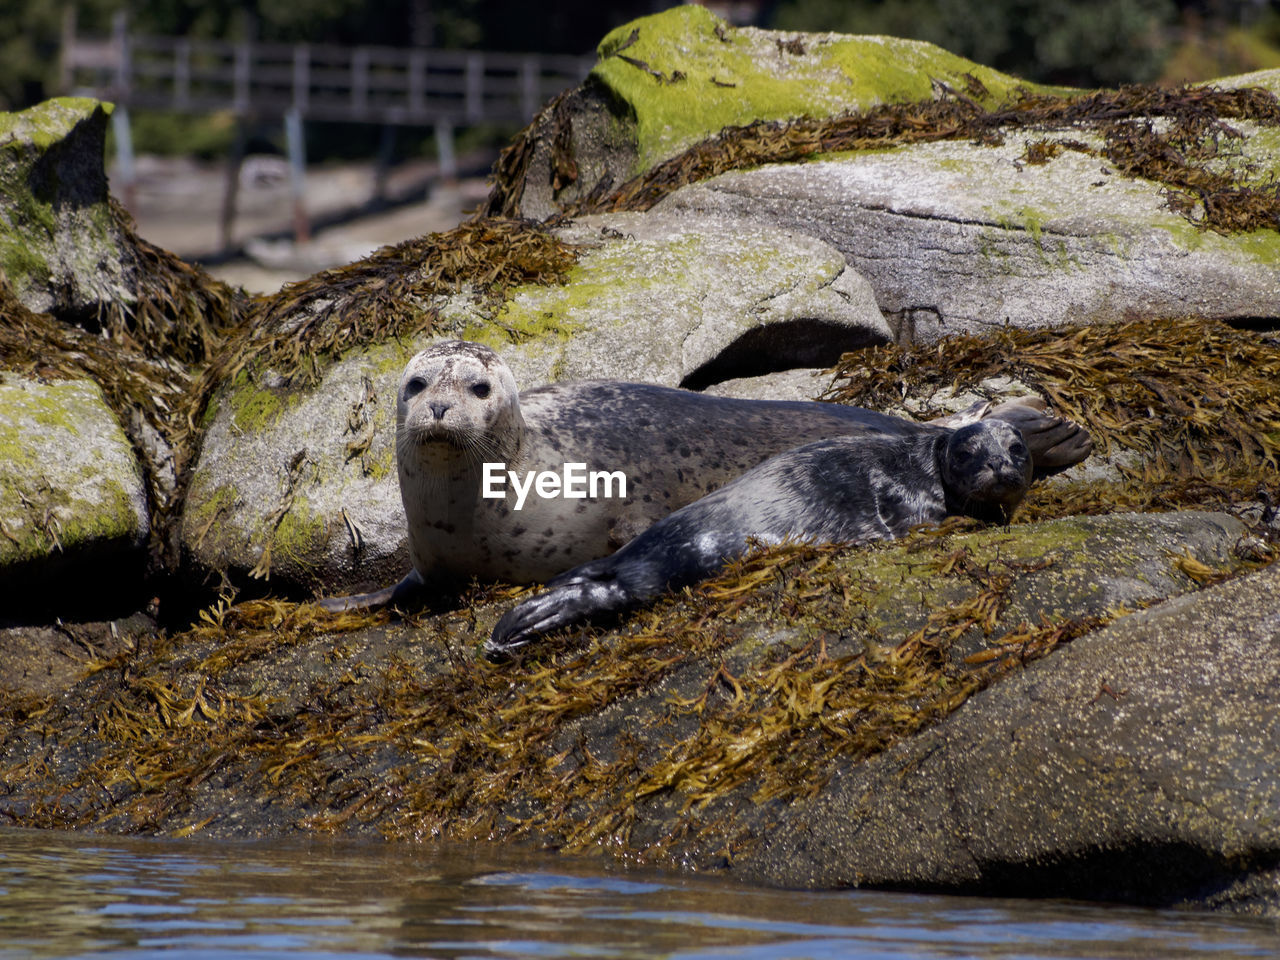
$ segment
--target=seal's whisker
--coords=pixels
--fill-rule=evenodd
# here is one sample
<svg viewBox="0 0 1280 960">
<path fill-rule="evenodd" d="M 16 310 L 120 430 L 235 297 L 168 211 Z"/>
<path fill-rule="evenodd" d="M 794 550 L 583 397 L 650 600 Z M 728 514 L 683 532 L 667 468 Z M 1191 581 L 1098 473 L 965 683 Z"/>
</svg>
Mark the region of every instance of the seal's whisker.
<svg viewBox="0 0 1280 960">
<path fill-rule="evenodd" d="M 479 462 L 504 462 L 501 456 L 500 447 L 497 441 L 491 436 L 472 432 L 468 437 L 471 447 L 480 454 Z"/>
</svg>

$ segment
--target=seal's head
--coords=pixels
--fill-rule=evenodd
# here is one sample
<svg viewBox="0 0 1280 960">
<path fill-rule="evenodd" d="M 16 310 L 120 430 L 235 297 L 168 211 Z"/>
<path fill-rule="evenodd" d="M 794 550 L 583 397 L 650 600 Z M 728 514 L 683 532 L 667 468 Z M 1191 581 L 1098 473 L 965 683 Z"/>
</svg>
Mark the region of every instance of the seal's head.
<svg viewBox="0 0 1280 960">
<path fill-rule="evenodd" d="M 428 457 L 460 452 L 475 461 L 515 459 L 524 425 L 519 409 L 518 390 L 513 373 L 495 352 L 481 344 L 458 340 L 440 342 L 411 358 L 402 374 L 397 401 L 397 455 L 401 465 Z"/>
<path fill-rule="evenodd" d="M 992 419 L 970 424 L 955 430 L 947 439 L 940 457 L 941 476 L 949 498 L 955 501 L 961 512 L 979 516 L 994 513 L 1006 520 L 1027 492 L 1032 479 L 1032 461 L 1020 431 L 1005 421 Z"/>
</svg>

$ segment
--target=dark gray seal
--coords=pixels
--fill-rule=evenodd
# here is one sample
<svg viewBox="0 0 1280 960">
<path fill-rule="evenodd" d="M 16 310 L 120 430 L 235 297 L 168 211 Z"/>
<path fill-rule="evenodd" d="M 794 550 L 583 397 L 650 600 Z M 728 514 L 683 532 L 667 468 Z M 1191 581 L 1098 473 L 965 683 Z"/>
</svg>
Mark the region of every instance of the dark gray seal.
<svg viewBox="0 0 1280 960">
<path fill-rule="evenodd" d="M 728 561 L 745 553 L 750 543 L 775 544 L 788 540 L 855 544 L 900 537 L 916 525 L 938 522 L 950 515 L 969 515 L 989 522 L 1006 521 L 1032 483 L 1032 458 L 1018 429 L 1002 420 L 986 420 L 946 433 L 893 436 L 853 436 L 818 441 L 778 454 L 716 491 L 664 518 L 612 555 L 575 568 L 549 581 L 547 591 L 516 606 L 501 618 L 484 648 L 490 657 L 503 657 L 535 636 L 580 621 L 623 612 L 667 590 L 678 589 L 719 572 Z"/>
<path fill-rule="evenodd" d="M 944 423 L 920 423 L 856 407 L 816 402 L 739 400 L 648 384 L 602 381 L 558 383 L 518 393 L 513 373 L 494 351 L 477 343 L 447 340 L 411 358 L 401 378 L 397 403 L 397 462 L 413 570 L 397 586 L 369 594 L 320 601 L 328 609 L 411 603 L 425 583 L 449 585 L 474 578 L 520 583 L 543 582 L 568 569 L 609 554 L 664 517 L 710 493 L 770 457 L 801 444 L 836 436 L 943 437 L 959 421 L 985 416 L 1014 422 L 1023 432 L 1037 469 L 1048 473 L 1083 460 L 1093 447 L 1088 434 L 1073 422 L 1044 413 L 1043 403 L 1008 403 L 990 410 L 976 408 Z M 517 473 L 561 470 L 566 463 L 585 463 L 587 471 L 622 472 L 627 480 L 626 497 L 599 495 L 576 498 L 527 496 L 522 504 L 510 485 L 501 499 L 483 497 L 484 462 L 501 462 Z"/>
</svg>

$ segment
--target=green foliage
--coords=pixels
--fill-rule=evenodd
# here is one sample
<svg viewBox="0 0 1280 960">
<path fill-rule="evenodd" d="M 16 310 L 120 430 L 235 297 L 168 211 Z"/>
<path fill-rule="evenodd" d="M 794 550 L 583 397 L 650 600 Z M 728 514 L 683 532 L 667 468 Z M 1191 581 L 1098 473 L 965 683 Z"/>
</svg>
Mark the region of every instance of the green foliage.
<svg viewBox="0 0 1280 960">
<path fill-rule="evenodd" d="M 1056 75 L 1061 82 L 1105 84 L 1150 80 L 1157 74 L 1165 53 L 1161 31 L 1174 23 L 1176 8 L 1170 0 L 1103 0 L 1072 4 L 1051 3 L 1040 1 L 1018 5 L 1026 9 L 1026 20 L 1021 30 L 1030 42 L 1035 64 Z M 1021 18 L 1016 14 L 1010 25 L 1010 35 L 1016 43 L 1020 40 L 1018 24 Z"/>
<path fill-rule="evenodd" d="M 135 8 L 134 23 L 141 32 L 211 38 L 240 39 L 249 38 L 272 42 L 358 43 L 403 45 L 414 31 L 414 9 L 423 5 L 406 0 L 380 3 L 374 6 L 354 0 L 262 0 L 246 3 L 241 0 L 147 0 Z M 445 2 L 445 8 L 461 5 Z"/>
<path fill-rule="evenodd" d="M 0 110 L 9 111 L 22 109 L 63 91 L 57 91 L 58 54 L 64 10 L 74 5 L 81 27 L 104 32 L 108 30 L 111 14 L 124 4 L 122 0 L 34 0 L 8 0 L 0 5 Z"/>
<path fill-rule="evenodd" d="M 228 112 L 209 114 L 183 114 L 166 111 L 140 111 L 132 111 L 130 122 L 134 148 L 137 153 L 180 153 L 208 160 L 225 158 L 235 135 L 235 118 Z M 113 133 L 109 130 L 107 156 L 113 156 L 115 149 Z"/>
<path fill-rule="evenodd" d="M 1273 47 L 1280 47 L 1280 9 L 1273 5 L 1263 13 L 1256 24 L 1255 31 L 1258 37 L 1264 42 Z"/>
<path fill-rule="evenodd" d="M 145 0 L 132 6 L 133 23 L 144 33 L 237 39 L 247 37 L 272 42 L 297 42 L 399 46 L 468 47 L 501 50 L 577 53 L 590 49 L 609 28 L 651 9 L 644 0 L 629 0 L 602 5 L 592 0 L 570 0 L 549 5 L 530 4 L 521 0 L 381 0 L 375 5 L 359 0 Z"/>
<path fill-rule="evenodd" d="M 773 27 L 796 30 L 830 30 L 849 33 L 882 33 L 928 40 L 981 63 L 1037 81 L 1084 86 L 1096 86 L 1149 80 L 1157 76 L 1167 51 L 1166 31 L 1176 23 L 1177 5 L 1171 0 L 1088 0 L 1069 4 L 1047 0 L 994 0 L 981 4 L 960 0 L 787 0 L 777 10 Z"/>
<path fill-rule="evenodd" d="M 74 8 L 80 36 L 106 37 L 111 31 L 113 14 L 127 8 L 131 31 L 143 34 L 229 40 L 255 39 L 263 42 L 463 48 L 577 54 L 587 52 L 615 25 L 650 10 L 647 0 L 627 0 L 601 5 L 592 0 L 571 0 L 547 6 L 514 0 L 382 0 L 374 4 L 354 0 L 36 0 L 8 0 L 0 5 L 0 111 L 20 110 L 61 93 L 58 70 L 63 14 Z M 234 134 L 226 118 L 192 117 L 136 110 L 131 113 L 137 152 L 184 153 L 206 157 L 225 156 Z M 380 150 L 380 131 L 369 125 L 320 124 L 308 133 L 311 158 L 368 156 Z M 405 139 L 429 137 L 428 130 L 405 131 Z M 478 137 L 485 144 L 495 139 L 491 130 Z M 497 138 L 504 142 L 513 131 L 502 130 Z"/>
<path fill-rule="evenodd" d="M 1219 25 L 1200 30 L 1185 30 L 1165 64 L 1160 80 L 1165 83 L 1193 82 L 1280 67 L 1280 9 L 1260 18 L 1252 25 L 1243 26 L 1232 24 L 1223 29 Z"/>
</svg>

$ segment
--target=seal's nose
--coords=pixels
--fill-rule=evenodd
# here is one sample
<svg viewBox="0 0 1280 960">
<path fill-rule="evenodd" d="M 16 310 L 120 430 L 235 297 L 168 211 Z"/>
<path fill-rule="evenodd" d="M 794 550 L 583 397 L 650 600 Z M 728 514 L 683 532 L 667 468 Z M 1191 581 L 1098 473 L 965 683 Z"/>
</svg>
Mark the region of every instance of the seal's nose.
<svg viewBox="0 0 1280 960">
<path fill-rule="evenodd" d="M 995 469 L 991 489 L 993 499 L 1003 499 L 1009 495 L 1023 490 L 1026 485 L 1026 478 L 1022 470 L 1013 464 L 1005 464 Z"/>
<path fill-rule="evenodd" d="M 444 415 L 450 407 L 450 404 L 441 402 L 434 402 L 429 404 L 429 407 L 437 420 L 442 419 Z"/>
<path fill-rule="evenodd" d="M 1023 471 L 1014 465 L 1008 465 L 999 471 L 999 478 L 1001 483 L 1010 486 L 1019 486 L 1023 484 L 1025 479 Z"/>
</svg>

